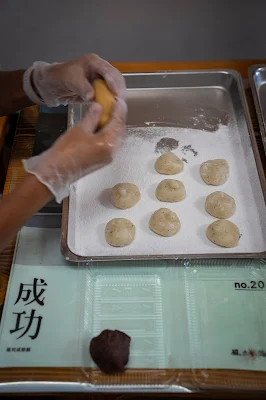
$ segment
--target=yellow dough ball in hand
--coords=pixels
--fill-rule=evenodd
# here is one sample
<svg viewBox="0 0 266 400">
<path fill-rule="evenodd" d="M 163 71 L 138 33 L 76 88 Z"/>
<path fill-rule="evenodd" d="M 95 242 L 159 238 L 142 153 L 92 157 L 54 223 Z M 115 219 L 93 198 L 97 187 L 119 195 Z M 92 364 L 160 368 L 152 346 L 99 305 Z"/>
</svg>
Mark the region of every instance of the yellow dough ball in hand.
<svg viewBox="0 0 266 400">
<path fill-rule="evenodd" d="M 100 79 L 95 79 L 92 84 L 95 91 L 95 95 L 94 100 L 102 106 L 102 114 L 99 123 L 98 127 L 100 128 L 107 124 L 112 114 L 114 106 L 116 101 L 114 96 L 108 87 L 104 80 Z"/>
</svg>

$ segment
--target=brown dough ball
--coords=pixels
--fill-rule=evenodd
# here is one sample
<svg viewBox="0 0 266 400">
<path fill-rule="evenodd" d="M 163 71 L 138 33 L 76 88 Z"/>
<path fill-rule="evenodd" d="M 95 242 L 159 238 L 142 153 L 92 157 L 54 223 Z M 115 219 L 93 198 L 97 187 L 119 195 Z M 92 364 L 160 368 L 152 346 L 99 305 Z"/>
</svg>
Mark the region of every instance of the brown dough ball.
<svg viewBox="0 0 266 400">
<path fill-rule="evenodd" d="M 107 223 L 105 230 L 105 237 L 108 244 L 115 247 L 122 247 L 128 245 L 134 240 L 136 231 L 135 225 L 129 220 L 124 218 L 114 218 Z"/>
<path fill-rule="evenodd" d="M 116 207 L 120 209 L 127 209 L 132 207 L 137 203 L 138 203 L 141 197 L 140 191 L 136 185 L 131 183 L 121 183 L 116 185 L 112 188 L 110 197 L 111 201 L 112 204 Z"/>
<path fill-rule="evenodd" d="M 217 220 L 208 226 L 206 233 L 207 238 L 213 243 L 222 247 L 231 248 L 237 246 L 240 238 L 240 233 L 238 228 L 235 224 L 230 221 L 226 220 Z"/>
<path fill-rule="evenodd" d="M 158 173 L 167 175 L 171 175 L 176 174 L 182 171 L 183 171 L 184 165 L 183 161 L 177 157 L 174 153 L 170 152 L 168 152 L 163 154 L 156 160 L 155 164 L 155 168 Z"/>
<path fill-rule="evenodd" d="M 220 219 L 223 219 L 231 217 L 235 212 L 236 208 L 235 200 L 232 197 L 225 193 L 221 191 L 216 191 L 207 196 L 205 203 L 205 208 L 208 213 L 213 216 Z"/>
<path fill-rule="evenodd" d="M 129 351 L 131 339 L 129 336 L 122 332 L 117 330 L 103 330 L 99 336 L 95 337 L 91 340 L 89 349 L 92 358 L 95 363 L 100 369 L 103 372 L 107 374 L 114 373 L 119 373 L 123 372 L 128 362 L 129 358 Z"/>
<path fill-rule="evenodd" d="M 177 202 L 181 201 L 186 198 L 186 193 L 184 185 L 181 181 L 176 180 L 172 179 L 164 179 L 164 180 L 160 182 L 156 189 L 156 195 L 157 199 L 163 202 Z"/>
<path fill-rule="evenodd" d="M 216 186 L 224 184 L 227 180 L 229 176 L 229 165 L 226 160 L 222 159 L 215 159 L 213 160 L 209 160 L 201 164 L 200 169 L 200 173 L 202 178 L 206 184 Z"/>
<path fill-rule="evenodd" d="M 109 120 L 111 117 L 115 103 L 115 99 L 113 95 L 106 84 L 104 80 L 100 79 L 95 79 L 92 84 L 95 91 L 95 95 L 94 100 L 99 103 L 102 107 L 102 114 L 99 123 L 98 127 L 100 128 L 107 124 Z"/>
<path fill-rule="evenodd" d="M 161 208 L 153 213 L 150 219 L 149 224 L 150 229 L 157 234 L 161 236 L 168 237 L 175 235 L 180 229 L 181 226 L 180 221 L 176 213 L 166 208 Z"/>
</svg>

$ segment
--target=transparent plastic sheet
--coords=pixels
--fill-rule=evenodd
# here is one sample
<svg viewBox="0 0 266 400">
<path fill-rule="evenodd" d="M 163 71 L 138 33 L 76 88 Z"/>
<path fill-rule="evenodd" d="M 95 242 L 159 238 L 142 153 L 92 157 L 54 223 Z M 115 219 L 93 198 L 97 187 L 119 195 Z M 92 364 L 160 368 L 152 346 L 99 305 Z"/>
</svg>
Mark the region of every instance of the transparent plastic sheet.
<svg viewBox="0 0 266 400">
<path fill-rule="evenodd" d="M 19 235 L 1 327 L 0 391 L 54 391 L 125 392 L 185 392 L 215 389 L 230 390 L 266 390 L 265 315 L 265 288 L 260 288 L 265 282 L 266 266 L 264 260 L 215 260 L 125 261 L 106 263 L 72 264 L 65 261 L 59 252 L 60 229 L 24 227 Z M 91 359 L 89 352 L 89 344 L 92 337 L 106 329 L 119 329 L 131 336 L 130 360 L 123 374 L 107 375 L 100 372 Z M 31 310 L 32 305 L 25 305 L 21 300 L 15 305 L 20 284 L 31 284 L 34 278 L 43 279 L 47 283 L 44 306 L 33 305 L 37 315 L 43 315 L 42 326 L 38 337 L 32 341 L 27 335 L 18 340 L 9 330 L 15 327 L 16 317 L 12 313 Z M 21 347 L 31 346 L 31 352 L 7 352 L 6 348 Z"/>
<path fill-rule="evenodd" d="M 265 278 L 266 266 L 264 260 L 180 260 L 180 261 L 136 262 L 121 262 L 114 264 L 94 263 L 84 269 L 86 276 L 84 283 L 85 298 L 82 323 L 85 335 L 81 344 L 84 357 L 84 378 L 101 390 L 112 391 L 148 390 L 167 391 L 187 391 L 217 389 L 229 390 L 236 389 L 266 389 L 265 374 L 261 372 L 266 370 L 266 341 L 265 337 L 266 319 L 264 315 L 265 303 Z M 91 338 L 105 329 L 120 329 L 132 337 L 129 366 L 124 374 L 112 376 L 101 374 L 92 361 L 88 351 L 88 344 Z"/>
</svg>

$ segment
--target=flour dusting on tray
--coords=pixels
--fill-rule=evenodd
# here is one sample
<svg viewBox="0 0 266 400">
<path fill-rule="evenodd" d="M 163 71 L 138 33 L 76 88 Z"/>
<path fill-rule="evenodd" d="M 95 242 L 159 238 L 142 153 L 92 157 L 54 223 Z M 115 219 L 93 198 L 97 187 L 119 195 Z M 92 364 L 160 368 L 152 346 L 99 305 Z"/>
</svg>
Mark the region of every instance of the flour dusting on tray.
<svg viewBox="0 0 266 400">
<path fill-rule="evenodd" d="M 87 257 L 120 256 L 127 258 L 134 256 L 225 253 L 254 253 L 266 251 L 266 239 L 265 224 L 266 218 L 265 205 L 248 133 L 240 132 L 232 121 L 229 126 L 221 125 L 217 131 L 213 133 L 192 129 L 169 127 L 132 127 L 128 129 L 128 136 L 123 147 L 112 164 L 81 179 L 71 188 L 68 233 L 68 244 L 71 251 L 78 255 Z M 238 247 L 231 249 L 219 248 L 208 240 L 205 233 L 207 226 L 215 220 L 204 209 L 205 198 L 217 188 L 205 184 L 200 176 L 200 164 L 208 159 L 225 158 L 230 166 L 230 176 L 227 182 L 218 188 L 234 198 L 237 206 L 236 213 L 231 219 L 239 228 L 242 235 Z M 156 153 L 156 146 L 166 138 L 179 145 L 175 149 L 170 148 L 179 158 L 185 157 L 184 171 L 172 177 L 183 182 L 187 193 L 186 199 L 178 203 L 160 203 L 155 196 L 155 188 L 165 178 L 154 170 L 154 163 L 162 151 Z M 106 243 L 104 235 L 105 226 L 112 218 L 126 218 L 133 222 L 136 227 L 136 238 L 132 244 L 123 248 L 113 248 Z M 149 230 L 149 219 L 152 213 L 163 206 L 177 213 L 181 223 L 181 230 L 174 237 L 162 238 Z M 123 182 L 135 183 L 141 191 L 141 200 L 135 207 L 125 210 L 116 209 L 109 200 L 110 190 L 115 184 Z"/>
</svg>

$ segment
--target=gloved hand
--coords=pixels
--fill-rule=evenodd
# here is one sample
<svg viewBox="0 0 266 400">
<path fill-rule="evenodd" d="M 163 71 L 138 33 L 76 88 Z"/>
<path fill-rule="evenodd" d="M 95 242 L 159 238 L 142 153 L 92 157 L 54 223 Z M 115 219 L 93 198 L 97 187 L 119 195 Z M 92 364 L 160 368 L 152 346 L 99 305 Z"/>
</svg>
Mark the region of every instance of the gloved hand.
<svg viewBox="0 0 266 400">
<path fill-rule="evenodd" d="M 48 106 L 52 106 L 65 105 L 70 103 L 89 102 L 94 98 L 94 90 L 91 83 L 95 78 L 103 78 L 111 91 L 115 96 L 125 99 L 126 93 L 126 88 L 124 79 L 121 73 L 109 63 L 98 56 L 94 54 L 88 54 L 76 60 L 64 63 L 58 63 L 50 64 L 40 61 L 36 62 L 24 73 L 23 82 L 24 91 L 29 98 L 36 104 L 44 104 Z"/>
<path fill-rule="evenodd" d="M 108 123 L 98 132 L 94 134 L 98 124 L 101 114 L 101 107 L 97 102 L 92 102 L 86 116 L 75 126 L 66 131 L 55 143 L 52 147 L 40 155 L 23 161 L 24 168 L 30 173 L 34 174 L 40 182 L 47 186 L 54 195 L 59 204 L 69 193 L 69 186 L 77 180 L 90 172 L 103 166 L 111 162 L 113 158 L 115 150 L 119 148 L 126 131 L 125 124 L 127 109 L 126 103 L 121 99 L 117 98 L 112 117 Z"/>
</svg>

